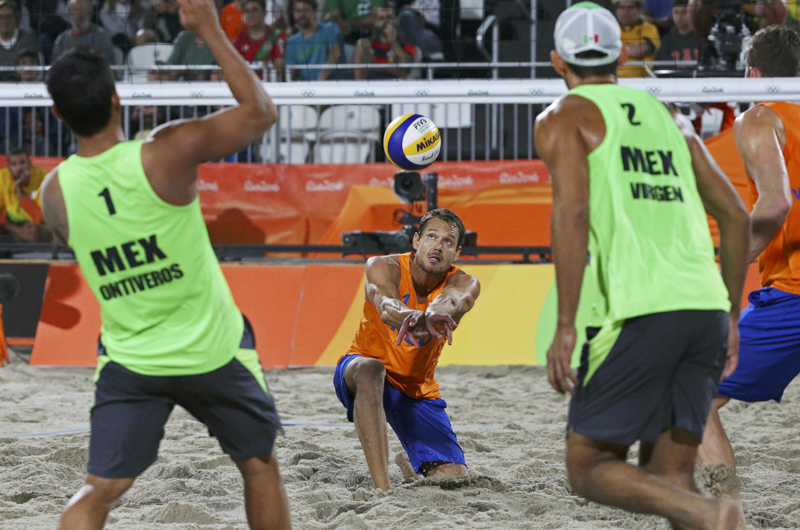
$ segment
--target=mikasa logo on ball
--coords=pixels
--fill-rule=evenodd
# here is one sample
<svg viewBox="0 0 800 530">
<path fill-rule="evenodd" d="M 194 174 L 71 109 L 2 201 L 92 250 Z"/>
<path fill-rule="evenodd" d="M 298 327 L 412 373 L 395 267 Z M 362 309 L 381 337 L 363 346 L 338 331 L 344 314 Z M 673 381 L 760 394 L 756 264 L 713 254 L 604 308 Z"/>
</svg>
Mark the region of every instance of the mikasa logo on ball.
<svg viewBox="0 0 800 530">
<path fill-rule="evenodd" d="M 423 139 L 424 140 L 416 144 L 416 148 L 417 152 L 423 151 L 428 149 L 429 147 L 438 143 L 440 137 L 440 133 L 437 128 L 435 133 L 431 137 Z M 427 159 L 423 158 L 423 161 Z"/>
</svg>

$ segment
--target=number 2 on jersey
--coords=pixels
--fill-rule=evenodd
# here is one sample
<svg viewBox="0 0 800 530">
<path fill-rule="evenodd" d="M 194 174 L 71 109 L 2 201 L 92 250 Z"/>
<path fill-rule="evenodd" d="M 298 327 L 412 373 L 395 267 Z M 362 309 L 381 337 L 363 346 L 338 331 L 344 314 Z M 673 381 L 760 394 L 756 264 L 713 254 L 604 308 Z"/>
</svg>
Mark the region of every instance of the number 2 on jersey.
<svg viewBox="0 0 800 530">
<path fill-rule="evenodd" d="M 110 192 L 108 188 L 104 188 L 98 195 L 104 198 L 110 215 L 114 215 L 116 212 L 115 207 L 111 198 Z"/>
</svg>

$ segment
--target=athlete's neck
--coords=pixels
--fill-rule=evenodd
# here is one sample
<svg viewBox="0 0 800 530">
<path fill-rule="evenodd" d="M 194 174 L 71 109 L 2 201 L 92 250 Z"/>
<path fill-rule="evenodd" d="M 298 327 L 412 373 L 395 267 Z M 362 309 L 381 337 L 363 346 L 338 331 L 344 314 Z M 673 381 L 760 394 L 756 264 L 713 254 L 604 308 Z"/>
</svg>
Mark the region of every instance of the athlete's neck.
<svg viewBox="0 0 800 530">
<path fill-rule="evenodd" d="M 616 75 L 592 76 L 582 78 L 575 75 L 571 72 L 569 72 L 564 80 L 570 90 L 578 86 L 584 85 L 605 84 L 616 84 L 617 80 Z"/>
<path fill-rule="evenodd" d="M 444 277 L 444 274 L 431 274 L 424 271 L 416 262 L 416 256 L 412 255 L 410 266 L 413 287 L 418 297 L 425 298 L 441 283 Z"/>
<path fill-rule="evenodd" d="M 91 137 L 77 136 L 78 149 L 76 154 L 81 157 L 92 157 L 101 154 L 121 142 L 125 141 L 125 135 L 120 125 L 115 127 L 110 126 Z"/>
</svg>

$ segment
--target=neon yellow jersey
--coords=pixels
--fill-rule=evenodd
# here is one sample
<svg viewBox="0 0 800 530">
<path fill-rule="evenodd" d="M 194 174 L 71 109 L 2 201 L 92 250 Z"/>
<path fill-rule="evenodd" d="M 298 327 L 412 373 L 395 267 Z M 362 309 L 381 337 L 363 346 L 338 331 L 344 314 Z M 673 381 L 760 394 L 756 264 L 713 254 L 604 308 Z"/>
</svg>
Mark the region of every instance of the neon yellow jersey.
<svg viewBox="0 0 800 530">
<path fill-rule="evenodd" d="M 238 350 L 243 332 L 243 318 L 235 303 L 212 248 L 197 198 L 187 206 L 170 205 L 157 196 L 146 177 L 141 160 L 142 141 L 121 142 L 98 156 L 87 158 L 73 155 L 59 165 L 58 174 L 66 207 L 69 229 L 69 245 L 73 250 L 86 280 L 100 303 L 102 315 L 101 339 L 108 358 L 137 373 L 155 376 L 191 375 L 212 371 L 228 363 Z"/>
<path fill-rule="evenodd" d="M 589 242 L 591 285 L 601 293 L 598 303 L 593 304 L 592 323 L 615 322 L 647 314 L 679 310 L 731 310 L 728 295 L 717 266 L 706 214 L 697 186 L 688 145 L 666 107 L 647 92 L 613 84 L 580 85 L 569 92 L 592 101 L 602 113 L 606 129 L 605 139 L 588 157 L 590 188 L 590 227 Z"/>
</svg>

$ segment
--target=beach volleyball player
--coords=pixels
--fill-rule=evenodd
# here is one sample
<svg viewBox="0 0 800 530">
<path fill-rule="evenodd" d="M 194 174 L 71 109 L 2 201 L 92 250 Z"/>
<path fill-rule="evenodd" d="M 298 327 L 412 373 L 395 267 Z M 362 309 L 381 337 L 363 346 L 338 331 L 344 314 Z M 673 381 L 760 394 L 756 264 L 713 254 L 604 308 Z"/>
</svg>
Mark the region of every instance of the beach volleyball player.
<svg viewBox="0 0 800 530">
<path fill-rule="evenodd" d="M 721 375 L 730 375 L 735 368 L 738 344 L 737 321 L 746 268 L 749 222 L 743 203 L 690 126 L 646 92 L 616 85 L 616 67 L 627 58 L 615 16 L 592 2 L 582 2 L 563 12 L 557 19 L 552 63 L 570 90 L 537 118 L 535 133 L 536 150 L 547 165 L 553 182 L 552 242 L 558 293 L 557 331 L 548 353 L 548 378 L 556 391 L 573 393 L 568 415 L 566 464 L 570 483 L 575 492 L 589 499 L 630 511 L 665 516 L 675 528 L 734 529 L 740 509 L 732 500 L 700 496 L 693 479 L 696 452 Z M 576 339 L 575 317 L 585 272 L 601 293 L 591 303 L 593 311 L 577 377 L 569 366 Z M 706 212 L 719 221 L 722 275 L 717 268 Z M 626 462 L 630 445 L 640 440 L 639 467 Z"/>
<path fill-rule="evenodd" d="M 413 253 L 369 258 L 366 265 L 365 299 L 362 319 L 351 348 L 338 362 L 334 377 L 336 395 L 347 410 L 348 419 L 354 422 L 375 488 L 390 490 L 388 467 L 389 456 L 387 419 L 405 450 L 394 457 L 406 480 L 422 476 L 467 476 L 464 455 L 451 426 L 434 372 L 445 341 L 452 342 L 452 334 L 462 318 L 473 306 L 480 292 L 479 280 L 452 265 L 459 257 L 466 233 L 461 220 L 449 209 L 430 210 L 421 220 L 419 231 L 413 238 Z"/>
<path fill-rule="evenodd" d="M 720 494 L 738 498 L 738 481 L 730 479 L 735 472 L 735 460 L 733 450 L 719 417 L 719 409 L 731 399 L 750 402 L 774 400 L 780 402 L 785 388 L 800 372 L 800 336 L 797 331 L 800 318 L 800 209 L 797 202 L 800 184 L 800 107 L 796 102 L 763 102 L 739 116 L 733 126 L 738 149 L 742 156 L 753 196 L 757 199 L 751 214 L 751 228 L 750 261 L 758 259 L 762 288 L 749 294 L 750 305 L 742 312 L 740 321 L 741 339 L 740 361 L 734 374 L 721 383 L 714 401 L 699 456 L 702 462 L 716 466 L 724 464 L 718 473 Z M 748 45 L 746 52 L 747 77 L 797 77 L 800 72 L 800 36 L 789 28 L 775 25 L 758 31 Z"/>
<path fill-rule="evenodd" d="M 59 165 L 47 178 L 42 188 L 44 216 L 60 238 L 72 248 L 86 280 L 100 303 L 103 326 L 100 340 L 86 482 L 68 503 L 61 520 L 61 529 L 101 529 L 114 502 L 156 458 L 165 423 L 175 404 L 181 405 L 206 425 L 243 474 L 247 520 L 253 529 L 290 529 L 288 505 L 274 453 L 274 439 L 281 426 L 256 353 L 252 329 L 235 304 L 211 246 L 196 193 L 197 165 L 203 161 L 220 159 L 251 144 L 277 120 L 277 110 L 255 75 L 229 42 L 218 23 L 216 7 L 211 0 L 179 0 L 181 25 L 205 41 L 212 51 L 239 105 L 201 119 L 173 122 L 154 131 L 146 141 L 126 141 L 121 126 L 121 108 L 112 73 L 106 61 L 90 51 L 73 51 L 59 58 L 48 71 L 47 84 L 58 116 L 66 121 L 77 137 L 78 152 Z"/>
</svg>

